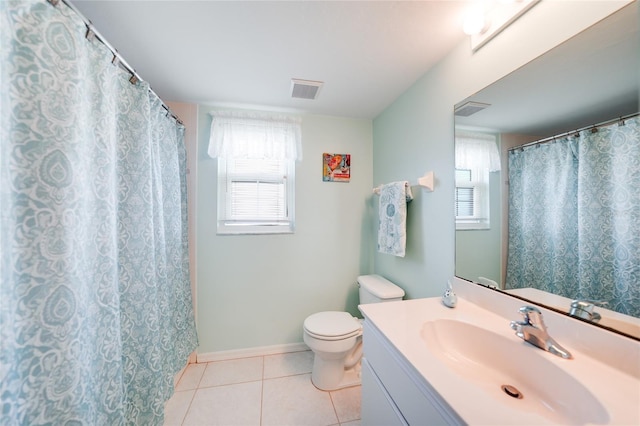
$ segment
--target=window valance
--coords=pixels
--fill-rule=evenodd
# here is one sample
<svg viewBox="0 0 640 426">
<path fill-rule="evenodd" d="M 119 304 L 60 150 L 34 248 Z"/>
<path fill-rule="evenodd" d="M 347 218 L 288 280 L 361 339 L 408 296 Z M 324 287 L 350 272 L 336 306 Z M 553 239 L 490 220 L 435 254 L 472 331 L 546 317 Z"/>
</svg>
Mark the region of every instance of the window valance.
<svg viewBox="0 0 640 426">
<path fill-rule="evenodd" d="M 456 131 L 455 136 L 455 157 L 456 161 L 455 168 L 461 169 L 499 171 L 501 167 L 500 157 L 496 141 L 496 136 L 491 134 L 460 131 Z"/>
<path fill-rule="evenodd" d="M 208 153 L 212 158 L 261 159 L 288 159 L 298 161 L 302 161 L 301 128 L 301 121 L 300 117 L 253 112 L 235 111 L 215 111 L 211 113 L 212 119 L 210 139 Z"/>
</svg>

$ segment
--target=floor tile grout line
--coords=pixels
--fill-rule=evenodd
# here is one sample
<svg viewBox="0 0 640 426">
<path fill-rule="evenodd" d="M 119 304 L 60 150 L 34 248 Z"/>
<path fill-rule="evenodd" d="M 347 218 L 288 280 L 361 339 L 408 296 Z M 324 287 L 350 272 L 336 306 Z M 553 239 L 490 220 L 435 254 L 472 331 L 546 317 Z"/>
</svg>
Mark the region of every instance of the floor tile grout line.
<svg viewBox="0 0 640 426">
<path fill-rule="evenodd" d="M 183 417 L 181 424 L 181 426 L 184 426 L 184 424 L 191 408 L 196 395 L 199 391 L 201 382 L 209 365 L 209 363 L 205 363 L 204 369 L 203 369 L 197 382 L 196 387 L 193 391 L 194 391 L 190 401 L 189 400 L 189 405 Z"/>
<path fill-rule="evenodd" d="M 236 385 L 251 383 L 260 382 L 264 380 L 260 379 L 253 379 L 255 380 L 250 380 L 236 381 L 229 383 L 225 383 L 207 386 L 200 387 L 197 389 L 203 389 L 201 390 L 208 389 L 217 388 Z"/>
<path fill-rule="evenodd" d="M 338 422 L 338 424 L 340 424 L 340 420 L 335 404 L 333 396 L 333 392 L 329 391 L 329 396 L 332 406 L 335 415 Z"/>
<path fill-rule="evenodd" d="M 264 378 L 263 380 L 274 380 L 292 377 L 305 375 L 309 375 L 313 372 L 309 371 L 307 372 L 296 373 L 284 375 L 280 376 Z"/>
<path fill-rule="evenodd" d="M 262 360 L 262 377 L 261 384 L 260 405 L 260 412 L 259 425 L 262 426 L 263 420 L 264 395 L 264 385 L 265 363 L 265 358 L 263 355 Z"/>
<path fill-rule="evenodd" d="M 187 409 L 182 417 L 182 419 L 180 423 L 180 426 L 184 426 L 184 424 L 188 415 L 190 410 L 197 391 L 197 389 L 193 389 L 193 394 L 189 402 Z"/>
<path fill-rule="evenodd" d="M 205 368 L 204 368 L 196 386 L 196 390 L 199 389 L 200 389 L 200 383 L 202 382 L 202 378 L 204 377 L 206 371 L 209 366 L 209 363 L 205 363 Z"/>
<path fill-rule="evenodd" d="M 204 369 L 202 374 L 198 380 L 195 388 L 191 389 L 185 389 L 178 391 L 174 390 L 172 397 L 175 396 L 176 392 L 187 392 L 194 391 L 189 401 L 187 408 L 181 418 L 180 422 L 180 426 L 183 426 L 185 422 L 191 408 L 194 399 L 197 392 L 199 388 L 199 384 L 204 374 Z M 184 377 L 186 371 L 181 375 L 180 379 L 176 385 L 177 386 Z M 206 371 L 206 366 L 205 369 Z"/>
</svg>

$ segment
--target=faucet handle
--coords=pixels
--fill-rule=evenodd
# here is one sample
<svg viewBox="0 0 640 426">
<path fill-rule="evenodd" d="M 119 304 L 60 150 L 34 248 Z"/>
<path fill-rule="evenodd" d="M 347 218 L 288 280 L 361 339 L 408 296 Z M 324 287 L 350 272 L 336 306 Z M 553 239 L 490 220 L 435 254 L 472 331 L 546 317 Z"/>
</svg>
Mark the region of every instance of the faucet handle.
<svg viewBox="0 0 640 426">
<path fill-rule="evenodd" d="M 593 322 L 597 322 L 601 319 L 601 315 L 598 313 L 593 311 L 596 305 L 603 306 L 609 304 L 605 301 L 597 301 L 586 299 L 585 300 L 577 299 L 572 301 L 570 308 L 569 314 L 572 316 L 577 317 L 588 320 Z"/>
<path fill-rule="evenodd" d="M 571 308 L 576 308 L 580 309 L 587 310 L 591 312 L 595 306 L 604 306 L 608 305 L 608 302 L 604 300 L 581 299 L 580 299 L 574 299 L 571 304 Z"/>
<path fill-rule="evenodd" d="M 525 323 L 541 329 L 547 329 L 542 318 L 542 314 L 540 310 L 533 306 L 525 305 L 518 310 L 523 317 Z"/>
</svg>

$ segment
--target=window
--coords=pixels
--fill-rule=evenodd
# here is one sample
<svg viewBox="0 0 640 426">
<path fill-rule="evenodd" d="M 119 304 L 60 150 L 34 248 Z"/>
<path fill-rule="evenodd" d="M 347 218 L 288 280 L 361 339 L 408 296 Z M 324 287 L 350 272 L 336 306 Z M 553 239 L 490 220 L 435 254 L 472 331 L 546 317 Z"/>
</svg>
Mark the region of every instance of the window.
<svg viewBox="0 0 640 426">
<path fill-rule="evenodd" d="M 218 234 L 259 234 L 290 233 L 294 231 L 295 162 L 301 159 L 300 120 L 294 117 L 269 115 L 261 113 L 215 111 L 213 115 L 208 153 L 212 157 L 218 159 L 218 189 L 217 230 Z"/>
<path fill-rule="evenodd" d="M 497 145 L 497 135 L 456 130 L 456 145 L 455 203 L 456 229 L 460 230 L 469 229 L 490 229 L 490 197 L 489 172 L 500 170 L 500 160 Z"/>
<path fill-rule="evenodd" d="M 294 222 L 294 161 L 285 159 L 279 160 L 267 159 L 263 160 L 255 159 L 226 159 L 218 158 L 218 221 L 217 228 L 219 234 L 232 234 L 245 233 L 249 234 L 266 233 L 282 233 L 293 232 Z"/>
</svg>

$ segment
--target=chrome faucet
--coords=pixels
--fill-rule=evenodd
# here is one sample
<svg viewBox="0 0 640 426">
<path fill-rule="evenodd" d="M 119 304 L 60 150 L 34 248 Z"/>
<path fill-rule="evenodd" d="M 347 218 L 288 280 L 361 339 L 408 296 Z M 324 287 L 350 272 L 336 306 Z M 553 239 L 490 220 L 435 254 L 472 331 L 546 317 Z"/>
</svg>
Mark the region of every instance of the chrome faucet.
<svg viewBox="0 0 640 426">
<path fill-rule="evenodd" d="M 511 328 L 516 331 L 516 335 L 525 341 L 551 353 L 566 359 L 571 359 L 572 355 L 552 338 L 548 335 L 546 326 L 543 320 L 541 311 L 535 307 L 531 306 L 523 306 L 518 310 L 523 317 L 523 321 L 512 321 L 510 324 Z"/>
<path fill-rule="evenodd" d="M 602 305 L 606 305 L 608 303 L 603 301 L 579 300 L 574 300 L 571 304 L 570 308 L 569 315 L 580 318 L 584 319 L 591 322 L 596 323 L 601 319 L 601 315 L 598 313 L 593 311 L 596 304 Z"/>
</svg>

